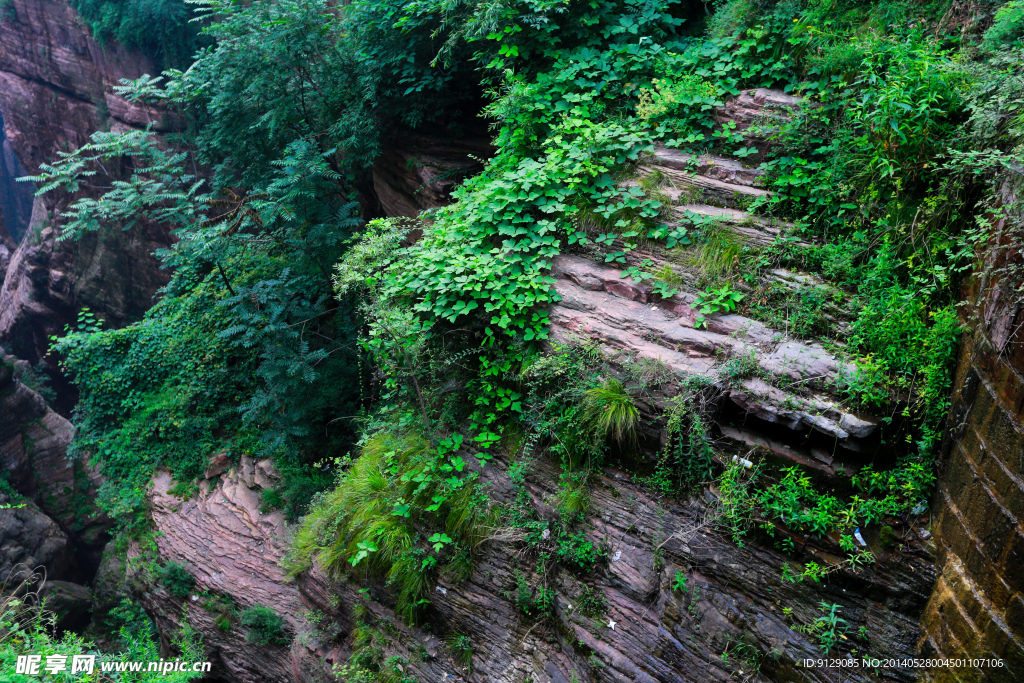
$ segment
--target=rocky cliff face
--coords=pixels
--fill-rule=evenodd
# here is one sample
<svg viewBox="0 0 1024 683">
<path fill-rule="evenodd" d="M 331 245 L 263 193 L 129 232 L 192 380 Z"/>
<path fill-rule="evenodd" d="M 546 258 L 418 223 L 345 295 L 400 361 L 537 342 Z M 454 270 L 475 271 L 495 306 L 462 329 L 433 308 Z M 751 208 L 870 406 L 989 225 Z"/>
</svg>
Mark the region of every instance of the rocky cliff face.
<svg viewBox="0 0 1024 683">
<path fill-rule="evenodd" d="M 52 410 L 38 394 L 17 378 L 27 370 L 28 363 L 0 353 L 0 526 L 0 585 L 18 580 L 35 571 L 46 578 L 43 593 L 61 628 L 81 629 L 87 624 L 93 600 L 91 591 L 86 586 L 96 573 L 112 522 L 96 505 L 96 495 L 101 479 L 97 471 L 82 461 L 68 457 L 67 448 L 73 436 L 73 428 L 67 420 Z"/>
<path fill-rule="evenodd" d="M 101 552 L 108 539 L 108 531 L 113 522 L 96 506 L 96 492 L 103 479 L 98 471 L 81 460 L 69 458 L 67 450 L 73 436 L 73 428 L 70 422 L 50 408 L 41 396 L 18 379 L 19 369 L 24 371 L 28 363 L 0 355 L 0 434 L 0 465 L 3 469 L 3 481 L 20 496 L 31 501 L 30 508 L 45 514 L 75 546 L 76 554 L 72 565 L 51 568 L 52 578 L 81 578 L 87 581 L 95 570 Z"/>
<path fill-rule="evenodd" d="M 97 130 L 153 125 L 162 129 L 162 113 L 127 102 L 111 90 L 120 80 L 156 72 L 150 61 L 115 44 L 99 45 L 69 5 L 58 0 L 11 0 L 0 15 L 0 107 L 8 143 L 28 173 L 35 173 L 41 164 L 55 159 L 57 151 L 79 147 Z M 166 231 L 156 226 L 143 226 L 125 234 L 114 225 L 74 243 L 58 241 L 61 211 L 72 198 L 53 193 L 35 201 L 26 235 L 11 254 L 0 294 L 0 344 L 13 354 L 34 363 L 47 356 L 49 335 L 62 331 L 84 305 L 91 308 L 116 327 L 139 317 L 151 304 L 154 293 L 167 280 L 151 252 L 171 243 Z"/>
<path fill-rule="evenodd" d="M 799 661 L 821 655 L 817 637 L 805 628 L 821 615 L 820 600 L 839 605 L 858 653 L 912 657 L 918 638 L 918 620 L 935 579 L 933 559 L 919 519 L 900 527 L 901 543 L 883 548 L 874 529 L 863 532 L 878 562 L 859 571 L 841 563 L 838 537 L 791 536 L 793 555 L 783 555 L 755 534 L 740 548 L 717 528 L 721 493 L 710 488 L 684 506 L 659 499 L 624 470 L 608 468 L 593 489 L 585 539 L 608 552 L 590 574 L 536 575 L 537 559 L 500 530 L 481 546 L 473 574 L 462 582 L 443 577 L 431 593 L 430 617 L 422 629 L 407 628 L 392 611 L 387 587 L 375 582 L 332 582 L 315 568 L 288 584 L 278 566 L 287 550 L 289 530 L 279 515 L 259 512 L 260 489 L 273 488 L 276 476 L 268 462 L 256 463 L 244 457 L 236 467 L 213 461 L 198 495 L 183 501 L 172 495 L 169 476 L 157 475 L 150 496 L 160 558 L 183 565 L 196 579 L 193 596 L 181 601 L 144 573 L 136 576 L 135 591 L 168 637 L 186 620 L 200 632 L 222 679 L 232 681 L 315 681 L 356 653 L 372 657 L 381 671 L 422 681 L 452 680 L 502 682 L 774 680 L 778 681 L 915 680 L 912 668 L 877 672 L 802 668 Z M 552 271 L 561 300 L 550 312 L 553 342 L 589 340 L 599 346 L 617 373 L 643 365 L 661 373 L 643 404 L 645 440 L 655 448 L 664 437 L 662 411 L 686 379 L 699 374 L 712 379 L 706 408 L 718 447 L 727 455 L 767 457 L 802 466 L 827 479 L 852 472 L 877 453 L 878 417 L 848 411 L 834 394 L 834 378 L 850 368 L 822 347 L 739 315 L 711 316 L 705 329 L 697 329 L 694 302 L 698 274 L 642 247 L 629 258 L 675 269 L 679 292 L 664 298 L 584 250 L 557 258 Z M 709 215 L 739 240 L 764 245 L 787 227 L 744 213 L 748 198 L 764 194 L 756 169 L 714 158 L 691 158 L 660 148 L 640 171 L 641 177 L 655 177 L 678 222 Z M 226 623 L 224 616 L 257 603 L 272 607 L 287 621 L 292 645 L 266 647 L 255 657 L 239 623 Z M 539 458 L 523 486 L 539 519 L 555 520 L 558 471 Z M 753 90 L 729 104 L 737 121 L 766 120 L 796 102 L 780 93 Z M 511 453 L 493 459 L 481 473 L 494 506 L 507 507 L 520 495 L 505 473 Z M 521 580 L 533 586 L 543 582 L 558 595 L 549 617 L 525 614 L 515 602 Z M 810 560 L 834 567 L 824 587 L 784 580 L 784 572 Z M 778 270 L 770 276 L 779 287 L 824 286 L 807 274 Z"/>
<path fill-rule="evenodd" d="M 0 235 L 6 235 L 0 238 L 9 247 L 13 248 L 21 239 L 27 229 L 31 217 L 34 189 L 32 183 L 18 182 L 17 179 L 26 175 L 25 171 L 6 136 L 2 114 L 0 114 Z M 5 267 L 0 265 L 0 281 Z"/>
<path fill-rule="evenodd" d="M 13 359 L 0 363 L 0 457 L 14 492 L 0 497 L 22 507 L 0 510 L 0 579 L 21 563 L 44 566 L 54 580 L 98 578 L 91 592 L 74 583 L 57 583 L 69 624 L 81 625 L 83 605 L 94 604 L 100 617 L 129 589 L 153 616 L 166 643 L 185 620 L 201 633 L 218 681 L 324 681 L 355 652 L 371 652 L 386 673 L 431 681 L 802 681 L 915 680 L 914 670 L 804 669 L 799 661 L 822 653 L 810 626 L 820 614 L 819 600 L 838 605 L 858 653 L 889 658 L 912 656 L 919 643 L 926 654 L 1003 657 L 1008 667 L 979 673 L 976 680 L 1009 680 L 1024 667 L 1024 594 L 1018 580 L 1024 533 L 1017 519 L 1024 500 L 1020 462 L 1024 362 L 1019 341 L 1021 308 L 1007 283 L 980 277 L 968 293 L 977 322 L 965 345 L 933 545 L 921 519 L 903 520 L 896 546 L 881 543 L 876 530 L 864 529 L 877 564 L 856 571 L 841 563 L 837 535 L 811 539 L 774 528 L 793 543 L 792 555 L 781 554 L 755 534 L 741 548 L 714 527 L 722 506 L 721 492 L 710 488 L 684 506 L 659 500 L 624 471 L 609 467 L 594 489 L 585 538 L 608 553 L 592 574 L 536 575 L 536 560 L 498 532 L 481 546 L 474 573 L 462 582 L 443 578 L 431 594 L 430 618 L 423 628 L 408 628 L 394 615 L 386 585 L 331 581 L 315 568 L 289 583 L 280 568 L 291 530 L 280 513 L 262 511 L 260 494 L 278 479 L 269 461 L 213 461 L 197 494 L 181 500 L 166 472 L 155 476 L 149 496 L 160 561 L 182 563 L 197 581 L 187 599 L 172 596 L 146 568 L 152 557 L 133 547 L 125 559 L 103 548 L 110 521 L 94 507 L 99 473 L 66 457 L 72 426 L 13 375 Z M 552 271 L 561 300 L 550 312 L 554 342 L 588 340 L 600 346 L 616 372 L 655 366 L 665 373 L 643 403 L 646 444 L 655 448 L 665 437 L 661 413 L 688 377 L 711 377 L 705 409 L 724 457 L 758 456 L 803 468 L 834 482 L 880 454 L 879 417 L 850 411 L 834 393 L 834 381 L 851 368 L 821 345 L 740 315 L 711 316 L 705 327 L 697 326 L 698 271 L 654 249 L 639 248 L 628 264 L 610 265 L 584 250 L 557 258 Z M 97 45 L 75 13 L 61 0 L 10 0 L 0 15 L 0 113 L 5 124 L 0 170 L 8 174 L 12 152 L 31 174 L 58 151 L 83 144 L 93 130 L 165 125 L 159 112 L 130 104 L 111 90 L 119 80 L 154 71 L 147 59 L 114 45 Z M 59 242 L 61 212 L 73 198 L 51 195 L 34 201 L 26 231 L 23 200 L 3 199 L 5 223 L 0 226 L 0 344 L 31 362 L 47 357 L 48 340 L 87 305 L 118 326 L 142 315 L 165 280 L 150 253 L 171 240 L 157 225 L 122 233 L 116 226 L 75 243 Z M 711 156 L 693 157 L 658 148 L 633 182 L 655 185 L 670 208 L 669 224 L 711 220 L 740 244 L 767 245 L 788 227 L 747 213 L 749 202 L 765 195 L 757 168 Z M 374 212 L 408 217 L 449 201 L 452 187 L 490 153 L 485 136 L 405 135 L 390 139 L 373 172 Z M 734 99 L 720 112 L 743 131 L 779 116 L 798 103 L 782 93 L 756 89 Z M 236 617 L 240 610 L 260 603 L 284 616 L 292 645 L 253 647 Z M 557 471 L 539 461 L 523 485 L 539 518 L 554 520 Z M 547 583 L 559 596 L 547 617 L 526 616 L 514 603 L 520 580 Z M 507 453 L 481 472 L 496 506 L 507 506 L 518 496 L 506 475 Z M 679 291 L 664 297 L 630 277 L 624 266 L 668 270 Z M 835 567 L 824 587 L 783 580 L 784 570 L 812 560 Z M 827 286 L 811 275 L 779 269 L 770 272 L 767 285 L 781 290 Z M 837 329 L 845 324 L 841 305 L 825 311 Z M 759 148 L 767 144 L 751 132 L 747 143 Z M 934 590 L 936 547 L 942 574 Z M 931 678 L 950 681 L 948 671 L 935 670 Z M 464 635 L 471 648 L 452 644 Z"/>
<path fill-rule="evenodd" d="M 443 206 L 451 201 L 450 193 L 461 180 L 482 170 L 482 161 L 494 154 L 486 129 L 463 131 L 456 135 L 442 131 L 421 131 L 400 133 L 387 138 L 373 169 L 373 189 L 383 215 L 415 218 L 424 210 Z"/>
</svg>

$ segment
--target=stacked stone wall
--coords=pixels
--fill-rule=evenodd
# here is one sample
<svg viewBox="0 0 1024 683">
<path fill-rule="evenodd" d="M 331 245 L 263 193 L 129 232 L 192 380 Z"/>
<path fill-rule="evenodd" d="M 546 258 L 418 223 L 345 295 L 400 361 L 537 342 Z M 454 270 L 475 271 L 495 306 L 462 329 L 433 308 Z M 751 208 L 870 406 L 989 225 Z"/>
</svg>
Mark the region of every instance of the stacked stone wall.
<svg viewBox="0 0 1024 683">
<path fill-rule="evenodd" d="M 1019 681 L 1024 679 L 1024 328 L 1024 295 L 1019 266 L 1022 260 L 1020 245 L 1022 215 L 1019 208 L 1020 188 L 1007 185 L 1002 192 L 1000 213 L 1005 214 L 993 224 L 995 238 L 978 269 L 964 288 L 962 319 L 966 329 L 960 353 L 949 426 L 943 445 L 943 463 L 933 508 L 935 516 L 932 528 L 938 552 L 939 577 L 922 618 L 921 652 L 924 656 L 1002 659 L 1003 667 L 974 666 L 930 669 L 924 677 L 931 681 Z"/>
</svg>

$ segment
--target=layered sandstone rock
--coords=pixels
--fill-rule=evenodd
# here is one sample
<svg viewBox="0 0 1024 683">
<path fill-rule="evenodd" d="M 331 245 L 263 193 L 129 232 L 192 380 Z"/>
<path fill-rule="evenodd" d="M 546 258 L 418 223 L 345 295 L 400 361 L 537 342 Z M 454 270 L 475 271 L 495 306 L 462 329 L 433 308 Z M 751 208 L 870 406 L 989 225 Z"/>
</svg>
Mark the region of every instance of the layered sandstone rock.
<svg viewBox="0 0 1024 683">
<path fill-rule="evenodd" d="M 555 258 L 551 272 L 560 301 L 550 309 L 551 337 L 557 343 L 592 340 L 619 369 L 638 362 L 655 363 L 681 383 L 694 376 L 710 377 L 717 395 L 706 417 L 715 422 L 719 446 L 728 450 L 762 446 L 783 462 L 805 466 L 831 477 L 854 472 L 877 453 L 880 417 L 852 411 L 837 395 L 839 386 L 858 372 L 854 364 L 839 358 L 816 341 L 803 339 L 738 314 L 710 314 L 701 322 L 696 300 L 707 284 L 699 256 L 690 251 L 668 250 L 647 242 L 625 256 L 626 264 L 606 264 L 603 251 L 582 249 Z M 768 196 L 761 169 L 734 159 L 705 154 L 697 157 L 659 145 L 626 185 L 645 185 L 663 204 L 663 219 L 668 227 L 687 226 L 728 232 L 737 247 L 764 248 L 788 236 L 788 223 L 748 212 L 748 205 Z M 743 93 L 720 110 L 718 115 L 738 122 L 738 130 L 759 136 L 798 102 L 792 97 L 761 88 Z M 805 287 L 829 290 L 843 297 L 814 275 L 775 268 L 764 275 L 772 286 L 788 290 Z M 657 295 L 650 281 L 632 277 L 630 266 L 676 282 L 672 296 Z M 657 401 L 647 428 L 655 442 L 664 440 L 662 413 L 672 392 Z M 832 303 L 824 309 L 837 333 L 845 329 L 844 310 Z M 735 286 L 749 293 L 751 288 L 738 278 Z M 623 249 L 623 239 L 615 240 L 611 250 Z"/>
<path fill-rule="evenodd" d="M 243 457 L 240 465 L 203 482 L 199 494 L 183 501 L 170 492 L 173 482 L 167 472 L 155 475 L 149 497 L 158 550 L 163 561 L 181 563 L 196 579 L 195 594 L 223 598 L 210 607 L 205 598 L 191 597 L 184 602 L 168 593 L 159 583 L 148 585 L 138 598 L 152 616 L 166 641 L 178 632 L 183 618 L 202 634 L 208 658 L 214 663 L 216 675 L 230 681 L 257 683 L 264 681 L 318 680 L 329 673 L 333 662 L 341 661 L 337 653 L 296 642 L 293 647 L 271 646 L 256 648 L 247 642 L 245 629 L 236 623 L 226 630 L 215 623 L 230 604 L 239 610 L 255 605 L 269 606 L 286 620 L 291 635 L 314 631 L 308 615 L 309 608 L 296 585 L 286 582 L 284 572 L 278 565 L 287 548 L 290 535 L 281 512 L 265 514 L 260 511 L 261 487 L 271 487 L 277 476 L 269 462 Z M 137 582 L 151 578 L 130 577 Z"/>
<path fill-rule="evenodd" d="M 606 549 L 605 559 L 590 574 L 535 575 L 536 561 L 512 541 L 491 540 L 481 547 L 472 576 L 461 584 L 442 578 L 430 593 L 429 617 L 422 628 L 406 627 L 390 609 L 387 588 L 376 581 L 330 582 L 315 568 L 288 584 L 279 565 L 288 548 L 289 530 L 280 513 L 260 513 L 260 490 L 276 482 L 270 465 L 243 457 L 240 464 L 202 485 L 199 495 L 183 501 L 169 492 L 173 483 L 166 473 L 155 476 L 150 498 L 161 560 L 180 563 L 197 579 L 193 595 L 182 602 L 150 577 L 136 591 L 168 640 L 180 630 L 183 618 L 200 633 L 217 677 L 230 681 L 316 681 L 352 654 L 356 625 L 383 633 L 381 660 L 398 657 L 404 673 L 422 681 L 454 680 L 505 683 L 584 680 L 670 682 L 724 680 L 840 680 L 830 672 L 801 669 L 798 661 L 820 655 L 816 638 L 793 628 L 820 617 L 820 599 L 839 604 L 852 636 L 863 626 L 871 636 L 857 636 L 858 647 L 876 653 L 912 653 L 917 637 L 916 621 L 934 579 L 930 555 L 918 544 L 910 544 L 900 553 L 887 553 L 870 537 L 880 560 L 871 570 L 833 573 L 826 588 L 783 580 L 783 567 L 795 560 L 756 544 L 740 548 L 714 530 L 715 495 L 683 506 L 658 501 L 624 472 L 610 469 L 595 483 L 586 539 Z M 254 648 L 236 621 L 226 630 L 216 622 L 230 604 L 239 611 L 255 603 L 271 607 L 286 620 L 292 645 Z M 540 519 L 555 519 L 558 473 L 554 464 L 537 462 L 525 485 Z M 525 615 L 514 602 L 521 576 L 532 585 L 542 581 L 559 594 L 551 618 Z M 504 471 L 508 461 L 499 456 L 481 472 L 495 505 L 510 505 L 516 494 Z M 839 551 L 833 539 L 814 544 L 798 538 L 797 558 L 826 558 Z M 608 609 L 597 617 L 582 614 L 583 591 L 599 591 Z M 471 669 L 445 643 L 460 634 L 472 641 Z M 888 671 L 885 680 L 913 681 L 913 670 Z M 855 671 L 843 681 L 874 681 L 870 673 Z M 672 590 L 679 572 L 686 578 L 687 590 Z M 365 613 L 355 616 L 357 603 L 365 606 Z"/>
</svg>

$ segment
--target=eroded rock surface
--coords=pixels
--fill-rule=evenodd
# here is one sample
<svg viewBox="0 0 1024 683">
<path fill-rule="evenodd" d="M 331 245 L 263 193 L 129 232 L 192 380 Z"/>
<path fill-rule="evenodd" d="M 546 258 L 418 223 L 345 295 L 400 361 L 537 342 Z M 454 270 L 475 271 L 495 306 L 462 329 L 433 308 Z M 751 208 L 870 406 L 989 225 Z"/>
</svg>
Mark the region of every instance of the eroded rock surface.
<svg viewBox="0 0 1024 683">
<path fill-rule="evenodd" d="M 270 607 L 286 619 L 291 633 L 313 629 L 302 613 L 309 610 L 295 584 L 287 583 L 279 564 L 290 538 L 282 513 L 261 514 L 259 478 L 265 485 L 274 474 L 267 461 L 256 463 L 245 457 L 240 465 L 216 480 L 205 481 L 199 494 L 185 502 L 168 492 L 173 483 L 169 474 L 160 472 L 154 479 L 150 495 L 152 520 L 158 533 L 156 539 L 162 559 L 181 563 L 196 579 L 195 591 L 230 597 L 239 610 L 257 604 Z M 264 681 L 316 680 L 330 672 L 330 661 L 340 661 L 328 652 L 312 649 L 275 646 L 257 648 L 246 642 L 245 629 L 236 624 L 226 632 L 215 626 L 219 613 L 205 610 L 194 600 L 180 601 L 157 584 L 139 597 L 144 607 L 153 615 L 165 640 L 178 631 L 186 608 L 189 622 L 202 634 L 210 661 L 215 662 L 216 674 L 227 680 L 256 683 Z"/>
<path fill-rule="evenodd" d="M 70 422 L 47 405 L 41 396 L 14 377 L 13 369 L 16 362 L 11 356 L 2 356 L 0 362 L 7 370 L 0 374 L 0 462 L 7 480 L 20 494 L 32 499 L 68 533 L 79 543 L 85 553 L 94 557 L 82 558 L 88 565 L 98 560 L 112 522 L 96 505 L 96 492 L 103 479 L 97 469 L 79 460 L 69 460 L 67 452 L 74 431 Z"/>
<path fill-rule="evenodd" d="M 519 683 L 523 681 L 725 681 L 741 675 L 745 680 L 839 681 L 834 672 L 799 668 L 798 660 L 821 655 L 816 638 L 792 629 L 820 617 L 819 600 L 838 603 L 854 634 L 863 625 L 871 634 L 861 645 L 869 652 L 912 654 L 918 634 L 916 620 L 934 581 L 931 558 L 919 545 L 911 554 L 890 555 L 876 546 L 879 562 L 869 571 L 834 573 L 826 588 L 782 580 L 783 567 L 794 560 L 754 543 L 741 549 L 715 529 L 716 496 L 685 506 L 660 503 L 622 471 L 607 470 L 594 489 L 586 539 L 606 548 L 605 558 L 590 574 L 535 575 L 536 559 L 512 541 L 489 541 L 483 546 L 470 579 L 458 584 L 442 578 L 431 593 L 430 615 L 423 629 L 408 628 L 389 610 L 387 592 L 377 582 L 331 582 L 315 569 L 285 583 L 279 564 L 286 551 L 289 532 L 279 513 L 260 513 L 258 471 L 270 472 L 268 466 L 245 459 L 216 482 L 206 482 L 198 496 L 183 502 L 167 492 L 172 482 L 166 473 L 156 476 L 151 498 L 161 558 L 183 564 L 196 578 L 195 594 L 227 596 L 241 609 L 253 604 L 268 605 L 285 618 L 295 639 L 290 647 L 251 648 L 237 623 L 227 632 L 216 627 L 217 610 L 203 607 L 205 598 L 178 600 L 158 585 L 149 584 L 139 595 L 167 638 L 179 630 L 185 607 L 189 624 L 202 633 L 209 657 L 218 664 L 217 675 L 231 681 L 314 681 L 352 654 L 355 603 L 367 605 L 363 623 L 390 635 L 381 644 L 384 658 L 402 657 L 404 672 L 422 681 L 460 680 L 493 683 Z M 525 485 L 541 519 L 554 519 L 558 474 L 553 465 L 537 462 Z M 514 602 L 520 576 L 533 585 L 544 582 L 559 595 L 551 618 L 525 615 Z M 516 495 L 497 458 L 482 472 L 495 505 L 509 505 Z M 473 647 L 471 672 L 444 644 L 444 636 L 468 635 Z M 583 591 L 599 591 L 608 608 L 600 614 L 583 615 Z M 801 555 L 825 557 L 839 549 L 827 540 L 821 545 L 800 547 Z M 882 680 L 914 681 L 913 670 L 889 672 Z M 875 681 L 869 673 L 856 671 L 843 681 Z M 685 578 L 686 590 L 672 589 L 680 573 Z M 365 587 L 377 603 L 358 593 Z"/>
<path fill-rule="evenodd" d="M 0 492 L 0 584 L 20 577 L 39 568 L 44 568 L 48 577 L 66 577 L 72 572 L 75 562 L 72 546 L 67 536 L 55 522 L 47 516 L 29 499 Z"/>
</svg>

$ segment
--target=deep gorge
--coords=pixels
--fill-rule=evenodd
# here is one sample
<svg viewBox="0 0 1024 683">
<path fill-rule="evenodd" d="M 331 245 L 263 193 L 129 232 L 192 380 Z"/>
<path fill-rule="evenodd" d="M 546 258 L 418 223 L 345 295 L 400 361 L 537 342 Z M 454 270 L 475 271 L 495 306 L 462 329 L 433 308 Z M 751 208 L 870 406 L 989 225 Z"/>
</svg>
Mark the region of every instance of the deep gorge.
<svg viewBox="0 0 1024 683">
<path fill-rule="evenodd" d="M 11 0 L 0 8 L 0 348 L 0 576 L 11 586 L 38 569 L 54 628 L 5 601 L 0 614 L 0 669 L 26 651 L 78 653 L 80 636 L 109 657 L 210 660 L 209 681 L 870 681 L 1017 681 L 1024 672 L 1024 389 L 1019 110 L 1024 98 L 1024 6 L 1019 2 L 528 2 L 501 4 L 282 2 L 207 7 L 200 37 L 179 22 L 195 8 L 109 4 L 153 24 L 144 40 L 91 5 L 52 0 Z M 985 658 L 998 666 L 805 667 L 805 659 Z M 160 84 L 141 79 L 173 66 Z"/>
</svg>

